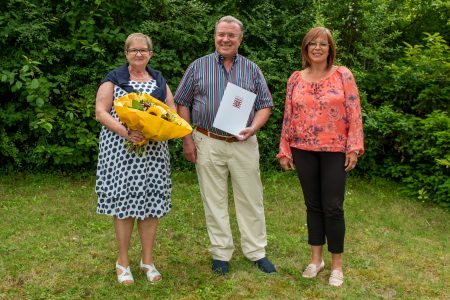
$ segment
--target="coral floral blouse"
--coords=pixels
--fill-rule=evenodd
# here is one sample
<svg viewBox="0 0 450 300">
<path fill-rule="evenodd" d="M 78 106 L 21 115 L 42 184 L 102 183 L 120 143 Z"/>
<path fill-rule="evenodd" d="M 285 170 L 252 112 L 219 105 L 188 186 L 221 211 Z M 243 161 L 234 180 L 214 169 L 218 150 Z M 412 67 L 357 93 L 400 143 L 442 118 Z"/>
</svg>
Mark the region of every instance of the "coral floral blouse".
<svg viewBox="0 0 450 300">
<path fill-rule="evenodd" d="M 335 68 L 329 76 L 316 82 L 311 82 L 303 79 L 300 71 L 295 71 L 288 80 L 283 123 L 278 158 L 286 157 L 292 160 L 291 147 L 309 151 L 338 152 L 349 153 L 357 150 L 360 156 L 364 151 L 364 141 L 359 93 L 352 73 L 348 68 L 340 66 Z"/>
</svg>

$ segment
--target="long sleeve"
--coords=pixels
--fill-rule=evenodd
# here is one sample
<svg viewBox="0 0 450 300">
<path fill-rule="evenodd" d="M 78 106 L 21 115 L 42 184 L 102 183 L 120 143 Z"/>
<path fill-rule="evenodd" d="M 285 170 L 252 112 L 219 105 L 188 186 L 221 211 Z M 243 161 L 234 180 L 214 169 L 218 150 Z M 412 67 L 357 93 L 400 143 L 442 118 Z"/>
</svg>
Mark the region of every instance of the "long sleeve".
<svg viewBox="0 0 450 300">
<path fill-rule="evenodd" d="M 360 156 L 364 153 L 364 139 L 361 108 L 360 99 L 358 89 L 353 75 L 350 70 L 344 67 L 340 67 L 339 71 L 340 71 L 342 77 L 345 99 L 345 104 L 346 114 L 348 122 L 348 135 L 347 139 L 346 152 L 349 153 L 357 150 Z"/>
<path fill-rule="evenodd" d="M 290 126 L 292 115 L 292 98 L 293 90 L 297 84 L 299 79 L 300 73 L 299 71 L 295 71 L 290 77 L 287 84 L 285 104 L 283 121 L 282 126 L 282 130 L 280 139 L 279 152 L 276 157 L 279 158 L 286 157 L 292 160 L 292 155 L 290 147 L 291 133 L 291 126 Z"/>
</svg>

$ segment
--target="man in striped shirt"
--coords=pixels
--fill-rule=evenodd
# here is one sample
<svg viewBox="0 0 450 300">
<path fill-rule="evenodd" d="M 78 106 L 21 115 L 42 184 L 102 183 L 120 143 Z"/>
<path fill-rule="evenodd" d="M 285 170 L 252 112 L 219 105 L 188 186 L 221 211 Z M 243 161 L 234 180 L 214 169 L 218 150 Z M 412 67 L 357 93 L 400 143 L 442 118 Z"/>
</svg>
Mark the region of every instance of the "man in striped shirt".
<svg viewBox="0 0 450 300">
<path fill-rule="evenodd" d="M 186 159 L 195 164 L 203 203 L 210 242 L 209 250 L 213 257 L 212 270 L 222 275 L 229 273 L 229 264 L 234 248 L 228 210 L 228 176 L 231 175 L 235 207 L 241 238 L 241 246 L 244 255 L 266 273 L 277 272 L 274 266 L 267 258 L 265 252 L 267 241 L 263 201 L 263 192 L 259 168 L 259 155 L 258 142 L 255 134 L 268 120 L 273 104 L 271 95 L 262 72 L 254 62 L 238 54 L 238 50 L 243 38 L 243 25 L 239 20 L 231 16 L 225 16 L 216 23 L 214 36 L 216 51 L 194 61 L 187 69 L 177 89 L 175 96 L 179 115 L 190 123 L 192 114 L 192 123 L 195 128 L 194 133 L 183 138 L 183 148 Z M 246 127 L 241 131 L 239 136 L 232 136 L 212 126 L 228 81 L 256 94 L 256 99 Z"/>
</svg>

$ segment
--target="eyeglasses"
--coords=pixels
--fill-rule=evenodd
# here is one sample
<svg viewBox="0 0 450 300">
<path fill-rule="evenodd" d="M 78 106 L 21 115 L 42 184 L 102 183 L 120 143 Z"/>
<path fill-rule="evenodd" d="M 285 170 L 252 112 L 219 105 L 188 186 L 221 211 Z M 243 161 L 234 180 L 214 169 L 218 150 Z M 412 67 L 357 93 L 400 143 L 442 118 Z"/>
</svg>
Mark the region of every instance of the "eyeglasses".
<svg viewBox="0 0 450 300">
<path fill-rule="evenodd" d="M 128 49 L 127 52 L 128 54 L 132 54 L 137 55 L 138 53 L 142 55 L 147 55 L 151 53 L 152 51 L 148 49 Z"/>
<path fill-rule="evenodd" d="M 325 48 L 329 46 L 329 44 L 325 42 L 309 42 L 308 45 L 309 47 L 314 48 L 318 47 L 321 48 Z"/>
</svg>

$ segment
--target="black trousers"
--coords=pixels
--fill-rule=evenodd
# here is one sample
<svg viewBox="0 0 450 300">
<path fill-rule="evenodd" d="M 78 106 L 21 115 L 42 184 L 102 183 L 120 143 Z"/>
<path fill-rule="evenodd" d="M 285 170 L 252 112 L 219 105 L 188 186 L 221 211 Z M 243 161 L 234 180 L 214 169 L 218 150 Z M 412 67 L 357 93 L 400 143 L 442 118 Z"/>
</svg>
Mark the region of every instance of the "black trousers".
<svg viewBox="0 0 450 300">
<path fill-rule="evenodd" d="M 347 174 L 344 167 L 345 161 L 345 154 L 338 152 L 321 152 L 307 151 L 291 148 L 294 162 L 299 180 L 301 184 L 307 210 L 308 243 L 313 246 L 320 246 L 327 243 L 329 252 L 338 254 L 343 252 L 344 247 L 345 225 L 343 206 Z"/>
</svg>

